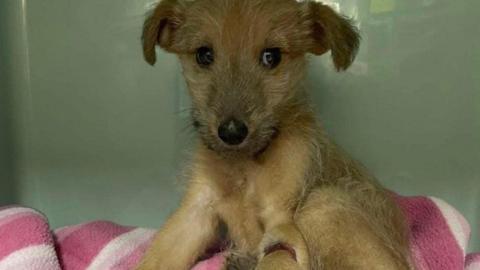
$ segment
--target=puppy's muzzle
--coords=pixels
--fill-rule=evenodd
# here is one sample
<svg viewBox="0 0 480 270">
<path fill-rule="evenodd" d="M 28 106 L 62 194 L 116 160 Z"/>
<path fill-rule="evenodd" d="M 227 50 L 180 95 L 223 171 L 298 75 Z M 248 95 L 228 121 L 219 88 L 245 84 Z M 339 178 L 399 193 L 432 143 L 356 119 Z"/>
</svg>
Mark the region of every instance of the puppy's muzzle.
<svg viewBox="0 0 480 270">
<path fill-rule="evenodd" d="M 228 145 L 233 146 L 239 145 L 245 140 L 249 133 L 248 128 L 245 123 L 234 118 L 230 118 L 219 125 L 218 130 L 218 136 L 222 141 Z"/>
</svg>

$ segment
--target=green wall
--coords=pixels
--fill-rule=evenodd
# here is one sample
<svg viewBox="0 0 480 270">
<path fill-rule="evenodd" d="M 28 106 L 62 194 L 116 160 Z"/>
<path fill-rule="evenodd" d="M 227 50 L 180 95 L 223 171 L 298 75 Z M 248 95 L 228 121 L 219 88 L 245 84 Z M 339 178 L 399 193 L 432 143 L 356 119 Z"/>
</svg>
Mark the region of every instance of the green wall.
<svg viewBox="0 0 480 270">
<path fill-rule="evenodd" d="M 14 198 L 13 159 L 12 155 L 13 137 L 11 133 L 11 120 L 10 118 L 11 114 L 9 96 L 5 86 L 6 82 L 6 76 L 5 71 L 0 69 L 0 205 L 8 204 L 14 202 Z M 0 59 L 2 58 L 1 49 L 0 51 Z"/>
<path fill-rule="evenodd" d="M 174 56 L 159 52 L 159 63 L 153 68 L 142 61 L 139 36 L 144 13 L 153 0 L 86 0 L 82 1 L 66 0 L 31 1 L 6 0 L 0 2 L 0 26 L 0 84 L 2 88 L 0 92 L 0 197 L 38 208 L 46 213 L 55 227 L 95 219 L 107 219 L 126 224 L 157 227 L 175 207 L 181 190 L 181 183 L 176 180 L 188 151 L 186 146 L 193 138 L 192 130 L 187 126 L 188 104 L 178 64 Z M 447 1 L 443 0 L 373 0 L 367 1 L 340 0 L 328 1 L 339 5 L 342 11 L 357 18 L 363 37 L 362 47 L 357 61 L 349 72 L 338 74 L 333 71 L 328 56 L 312 59 L 308 83 L 312 91 L 312 98 L 329 133 L 354 156 L 368 166 L 385 185 L 403 194 L 427 194 L 443 198 L 463 212 L 472 225 L 474 231 L 472 248 L 480 249 L 480 54 L 480 37 L 476 21 L 480 4 L 474 0 Z"/>
<path fill-rule="evenodd" d="M 11 119 L 10 100 L 7 89 L 7 71 L 4 65 L 0 65 L 0 205 L 13 202 L 13 184 L 12 173 L 13 167 L 11 153 L 12 140 L 11 132 Z M 4 59 L 4 46 L 0 45 L 0 59 Z M 5 38 L 0 35 L 0 42 Z M 0 19 L 0 25 L 3 23 Z"/>
<path fill-rule="evenodd" d="M 11 114 L 9 101 L 9 97 L 4 87 L 0 87 L 0 205 L 8 204 L 14 202 L 14 183 L 13 172 L 14 168 L 13 165 L 12 146 L 13 144 L 11 130 L 11 120 L 9 117 Z M 6 81 L 2 80 L 4 76 L 3 71 L 0 71 L 0 80 L 2 81 L 1 86 Z"/>
<path fill-rule="evenodd" d="M 24 69 L 19 70 L 15 60 L 19 56 L 18 51 L 15 49 L 18 38 L 14 38 L 15 34 L 21 32 L 21 28 L 22 14 L 15 3 L 11 2 L 0 2 L 0 205 L 10 204 L 16 202 L 16 184 L 15 145 L 15 126 L 16 120 L 13 111 L 14 96 L 19 84 L 22 80 L 20 77 Z"/>
</svg>

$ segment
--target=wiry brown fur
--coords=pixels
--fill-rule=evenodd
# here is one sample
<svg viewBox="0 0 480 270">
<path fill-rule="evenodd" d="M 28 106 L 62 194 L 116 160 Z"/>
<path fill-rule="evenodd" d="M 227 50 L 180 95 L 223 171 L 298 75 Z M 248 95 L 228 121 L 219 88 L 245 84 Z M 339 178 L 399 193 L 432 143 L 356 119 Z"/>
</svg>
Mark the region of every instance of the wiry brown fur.
<svg viewBox="0 0 480 270">
<path fill-rule="evenodd" d="M 226 269 L 292 270 L 375 269 L 410 269 L 407 237 L 401 213 L 388 194 L 361 166 L 346 155 L 326 137 L 310 109 L 303 86 L 306 53 L 321 54 L 331 50 L 334 64 L 338 70 L 344 70 L 352 63 L 359 45 L 359 36 L 350 21 L 323 4 L 306 1 L 300 3 L 293 0 L 162 0 L 145 22 L 143 38 L 145 59 L 151 64 L 155 63 L 155 45 L 179 56 L 192 100 L 193 109 L 192 116 L 200 138 L 193 161 L 186 193 L 179 208 L 168 220 L 158 234 L 138 270 L 185 270 L 190 268 L 207 247 L 217 239 L 217 229 L 222 223 L 226 225 L 234 250 L 227 261 Z M 220 123 L 230 117 L 234 117 L 246 123 L 249 129 L 249 136 L 239 146 L 229 146 L 218 139 L 217 130 Z M 282 62 L 272 71 L 259 64 L 259 57 L 264 48 L 278 48 L 282 50 Z M 209 68 L 201 67 L 195 62 L 195 51 L 204 45 L 214 49 L 215 61 Z M 291 247 L 295 251 L 296 261 L 286 249 L 265 254 L 266 248 L 278 243 Z"/>
</svg>

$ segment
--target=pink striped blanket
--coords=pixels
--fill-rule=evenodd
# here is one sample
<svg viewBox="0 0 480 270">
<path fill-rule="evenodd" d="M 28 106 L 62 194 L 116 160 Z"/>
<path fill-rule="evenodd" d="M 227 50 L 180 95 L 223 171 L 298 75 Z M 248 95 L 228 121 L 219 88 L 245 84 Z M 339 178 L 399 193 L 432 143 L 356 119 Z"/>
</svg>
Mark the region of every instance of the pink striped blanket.
<svg viewBox="0 0 480 270">
<path fill-rule="evenodd" d="M 52 232 L 45 216 L 35 210 L 16 206 L 0 208 L 0 270 L 81 270 L 85 269 L 94 270 L 122 270 L 133 269 L 148 246 L 154 234 L 154 230 L 148 229 L 122 226 L 106 221 L 97 221 L 61 228 Z M 397 201 L 406 214 L 411 233 L 411 250 L 418 270 L 480 270 L 480 254 L 466 254 L 470 230 L 468 223 L 456 210 L 442 200 L 426 197 L 404 197 L 396 196 Z M 222 253 L 196 265 L 193 270 L 220 270 L 223 260 Z"/>
</svg>

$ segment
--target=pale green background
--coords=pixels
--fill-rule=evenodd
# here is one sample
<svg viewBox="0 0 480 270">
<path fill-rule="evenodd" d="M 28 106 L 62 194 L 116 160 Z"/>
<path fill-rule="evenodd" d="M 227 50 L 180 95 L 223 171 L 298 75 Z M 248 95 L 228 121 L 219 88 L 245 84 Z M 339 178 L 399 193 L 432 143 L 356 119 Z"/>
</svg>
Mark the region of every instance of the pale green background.
<svg viewBox="0 0 480 270">
<path fill-rule="evenodd" d="M 142 59 L 139 39 L 143 15 L 153 0 L 0 0 L 0 204 L 19 203 L 34 207 L 46 213 L 54 227 L 95 219 L 107 219 L 126 224 L 157 227 L 175 207 L 181 190 L 180 185 L 175 183 L 187 144 L 194 138 L 187 124 L 188 101 L 175 57 L 161 53 L 156 68 L 149 67 Z M 313 99 L 329 133 L 354 156 L 367 165 L 385 185 L 403 194 L 427 194 L 443 198 L 465 214 L 472 226 L 474 240 L 471 248 L 480 249 L 479 233 L 480 219 L 480 35 L 478 23 L 480 5 L 478 0 L 332 0 L 343 12 L 356 17 L 363 36 L 362 47 L 358 59 L 350 71 L 340 74 L 333 72 L 327 57 L 312 59 L 309 80 Z"/>
</svg>

